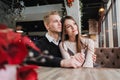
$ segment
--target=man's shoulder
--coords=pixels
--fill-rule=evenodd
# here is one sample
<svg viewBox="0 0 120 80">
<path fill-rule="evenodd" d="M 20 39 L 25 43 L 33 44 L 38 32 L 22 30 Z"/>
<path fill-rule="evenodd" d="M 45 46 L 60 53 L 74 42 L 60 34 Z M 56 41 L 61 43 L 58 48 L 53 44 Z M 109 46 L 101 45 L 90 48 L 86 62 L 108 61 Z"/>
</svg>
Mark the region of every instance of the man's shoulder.
<svg viewBox="0 0 120 80">
<path fill-rule="evenodd" d="M 39 45 L 40 44 L 46 45 L 50 43 L 48 39 L 44 36 L 42 36 L 38 41 Z"/>
<path fill-rule="evenodd" d="M 47 38 L 44 36 L 43 36 L 37 41 L 41 41 L 39 42 L 43 41 L 47 41 Z"/>
<path fill-rule="evenodd" d="M 42 49 L 42 48 L 46 48 L 46 45 L 49 45 L 49 42 L 45 36 L 42 36 L 37 42 L 37 46 Z"/>
<path fill-rule="evenodd" d="M 38 45 L 39 44 L 43 44 L 47 42 L 47 38 L 45 36 L 41 36 L 43 37 L 39 37 L 41 38 L 37 40 Z"/>
</svg>

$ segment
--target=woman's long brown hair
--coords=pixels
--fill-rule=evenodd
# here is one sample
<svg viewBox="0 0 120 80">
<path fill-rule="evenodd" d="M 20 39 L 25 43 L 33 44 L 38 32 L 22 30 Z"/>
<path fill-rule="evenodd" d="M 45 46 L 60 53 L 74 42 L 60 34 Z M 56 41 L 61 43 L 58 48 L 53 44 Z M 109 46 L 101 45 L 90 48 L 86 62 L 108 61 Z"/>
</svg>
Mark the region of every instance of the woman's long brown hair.
<svg viewBox="0 0 120 80">
<path fill-rule="evenodd" d="M 67 41 L 69 38 L 65 31 L 65 25 L 64 27 L 65 20 L 69 19 L 72 20 L 75 22 L 75 24 L 76 22 L 73 17 L 69 16 L 64 16 L 66 17 L 63 17 L 61 21 L 62 25 L 62 30 L 61 37 L 63 39 L 61 39 L 63 43 L 66 39 Z M 75 39 L 76 43 L 76 47 L 77 53 L 80 52 L 81 52 L 81 50 L 83 47 L 83 42 L 82 44 L 80 36 L 79 27 L 78 30 L 78 34 L 77 34 Z M 79 26 L 76 24 L 77 25 L 77 27 Z M 64 47 L 64 46 L 63 45 L 63 47 Z"/>
</svg>

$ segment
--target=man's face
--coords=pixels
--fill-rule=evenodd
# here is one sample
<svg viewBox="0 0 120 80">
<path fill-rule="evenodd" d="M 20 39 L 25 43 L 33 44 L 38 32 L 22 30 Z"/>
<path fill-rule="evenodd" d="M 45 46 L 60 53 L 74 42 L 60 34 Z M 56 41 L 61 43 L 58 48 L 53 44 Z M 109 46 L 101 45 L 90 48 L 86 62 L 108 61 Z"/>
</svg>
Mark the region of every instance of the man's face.
<svg viewBox="0 0 120 80">
<path fill-rule="evenodd" d="M 62 29 L 61 23 L 61 19 L 59 15 L 50 15 L 49 19 L 49 23 L 47 25 L 48 32 L 49 31 L 57 33 L 61 32 L 61 27 Z"/>
</svg>

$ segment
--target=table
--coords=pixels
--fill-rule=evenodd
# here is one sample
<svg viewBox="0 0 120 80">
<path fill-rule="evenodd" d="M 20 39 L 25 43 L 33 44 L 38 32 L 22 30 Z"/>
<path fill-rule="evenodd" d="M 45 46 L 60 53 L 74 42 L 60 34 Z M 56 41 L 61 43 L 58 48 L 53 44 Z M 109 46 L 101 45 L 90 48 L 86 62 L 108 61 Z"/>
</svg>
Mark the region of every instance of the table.
<svg viewBox="0 0 120 80">
<path fill-rule="evenodd" d="M 62 68 L 57 68 L 45 67 L 41 67 L 37 70 L 38 76 L 38 80 L 120 80 L 120 69 L 110 68 L 80 68 L 76 69 Z"/>
</svg>

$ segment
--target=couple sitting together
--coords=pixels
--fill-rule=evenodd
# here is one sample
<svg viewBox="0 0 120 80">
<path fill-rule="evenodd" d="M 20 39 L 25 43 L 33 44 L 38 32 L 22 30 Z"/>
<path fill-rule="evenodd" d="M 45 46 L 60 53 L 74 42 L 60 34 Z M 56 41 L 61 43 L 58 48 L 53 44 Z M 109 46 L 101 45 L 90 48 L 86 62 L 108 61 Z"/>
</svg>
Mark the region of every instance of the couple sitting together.
<svg viewBox="0 0 120 80">
<path fill-rule="evenodd" d="M 79 28 L 72 16 L 66 16 L 61 19 L 57 11 L 53 11 L 44 16 L 44 22 L 45 28 L 46 28 L 48 32 L 39 40 L 37 46 L 42 52 L 41 54 L 36 54 L 38 55 L 34 56 L 36 58 L 34 59 L 30 59 L 26 61 L 26 63 L 31 64 L 39 65 L 41 66 L 58 67 L 78 68 L 81 67 L 93 67 L 93 63 L 94 63 L 96 59 L 96 55 L 94 53 L 94 44 L 93 40 L 86 38 L 82 37 L 79 32 Z"/>
</svg>

